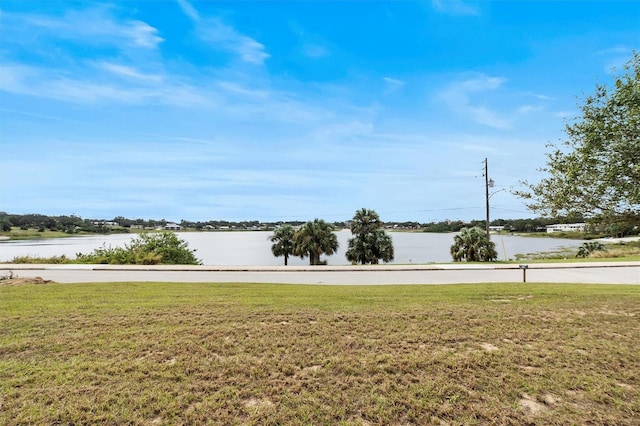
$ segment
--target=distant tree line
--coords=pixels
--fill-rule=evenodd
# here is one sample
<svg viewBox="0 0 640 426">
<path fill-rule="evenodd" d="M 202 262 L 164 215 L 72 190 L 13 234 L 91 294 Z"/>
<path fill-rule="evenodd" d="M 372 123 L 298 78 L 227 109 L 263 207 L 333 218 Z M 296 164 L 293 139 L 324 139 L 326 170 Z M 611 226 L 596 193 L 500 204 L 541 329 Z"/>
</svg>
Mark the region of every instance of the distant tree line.
<svg viewBox="0 0 640 426">
<path fill-rule="evenodd" d="M 0 231 L 8 232 L 14 227 L 24 230 L 31 229 L 35 229 L 41 231 L 56 231 L 65 232 L 71 234 L 83 232 L 96 233 L 126 232 L 132 225 L 137 225 L 143 228 L 154 228 L 161 227 L 167 224 L 167 220 L 158 220 L 128 219 L 121 216 L 116 217 L 110 220 L 98 219 L 84 219 L 76 215 L 69 215 L 51 216 L 39 214 L 11 214 L 4 212 L 0 212 Z M 113 226 L 114 222 L 119 225 Z"/>
<path fill-rule="evenodd" d="M 105 233 L 118 232 L 126 232 L 133 227 L 148 229 L 162 228 L 170 222 L 166 220 L 142 219 L 131 219 L 120 216 L 108 220 L 102 219 L 84 219 L 75 215 L 50 216 L 39 214 L 11 214 L 4 212 L 0 212 L 0 231 L 9 231 L 13 227 L 24 229 L 59 231 L 70 233 L 85 232 Z M 224 220 L 192 221 L 183 220 L 178 224 L 184 229 L 190 229 L 203 231 L 210 230 L 272 230 L 285 224 L 296 228 L 304 225 L 306 221 L 290 221 L 262 222 L 257 220 L 247 221 L 228 221 Z M 380 223 L 380 227 L 389 230 L 415 230 L 427 232 L 460 232 L 462 228 L 479 227 L 484 227 L 486 223 L 482 220 L 463 221 L 459 220 L 421 223 L 415 221 L 393 222 Z M 491 226 L 504 226 L 504 230 L 518 233 L 537 232 L 544 232 L 547 225 L 584 222 L 584 218 L 579 216 L 566 216 L 568 217 L 523 219 L 496 219 L 490 222 Z M 345 221 L 326 222 L 336 229 L 350 229 L 353 220 Z M 107 224 L 118 223 L 118 227 Z M 628 229 L 626 233 L 632 232 Z"/>
<path fill-rule="evenodd" d="M 86 232 L 95 233 L 127 232 L 131 228 L 152 229 L 162 228 L 171 222 L 163 218 L 159 220 L 151 219 L 132 219 L 121 216 L 117 216 L 112 219 L 98 219 L 88 218 L 84 219 L 76 215 L 68 215 L 52 216 L 40 214 L 15 214 L 0 212 L 0 231 L 9 232 L 13 227 L 25 230 L 32 229 L 43 231 L 58 231 L 70 233 Z M 285 222 L 261 222 L 256 220 L 248 221 L 228 221 L 224 220 L 192 221 L 183 220 L 178 223 L 183 229 L 206 230 L 248 230 L 261 229 L 270 230 Z M 296 226 L 303 225 L 305 221 L 291 221 L 286 223 Z M 338 222 L 333 225 L 337 227 L 342 224 Z"/>
<path fill-rule="evenodd" d="M 70 233 L 75 233 L 80 231 L 87 232 L 109 232 L 105 227 L 94 224 L 92 220 L 84 219 L 74 215 L 66 216 L 50 216 L 39 214 L 9 214 L 4 212 L 0 212 L 0 230 L 6 232 L 15 227 L 25 230 L 30 229 L 36 229 L 40 231 L 60 231 Z"/>
<path fill-rule="evenodd" d="M 568 217 L 544 218 L 516 219 L 495 219 L 490 222 L 490 226 L 503 226 L 506 232 L 528 233 L 535 232 L 546 232 L 547 225 L 574 223 L 581 223 L 585 221 L 583 217 L 577 216 L 570 216 Z M 467 222 L 458 220 L 454 221 L 444 221 L 427 223 L 421 226 L 425 232 L 459 232 L 464 228 L 468 228 L 477 227 L 484 228 L 486 223 L 484 220 L 474 220 Z"/>
</svg>

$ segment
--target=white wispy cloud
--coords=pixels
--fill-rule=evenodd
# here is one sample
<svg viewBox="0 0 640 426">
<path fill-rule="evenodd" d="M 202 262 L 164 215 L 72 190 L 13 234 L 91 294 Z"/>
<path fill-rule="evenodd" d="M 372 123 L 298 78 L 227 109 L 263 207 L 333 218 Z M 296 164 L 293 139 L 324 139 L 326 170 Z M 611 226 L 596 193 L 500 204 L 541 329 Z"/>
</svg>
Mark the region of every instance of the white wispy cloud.
<svg viewBox="0 0 640 426">
<path fill-rule="evenodd" d="M 257 101 L 264 101 L 270 97 L 270 92 L 266 90 L 249 88 L 244 86 L 238 82 L 226 81 L 219 81 L 216 85 L 226 91 L 235 95 L 239 95 L 246 99 Z"/>
<path fill-rule="evenodd" d="M 479 11 L 478 7 L 470 4 L 461 0 L 432 0 L 432 5 L 434 9 L 442 13 L 457 15 L 478 15 Z"/>
<path fill-rule="evenodd" d="M 569 119 L 571 119 L 576 116 L 577 112 L 575 111 L 557 111 L 552 114 L 553 116 L 564 120 Z"/>
<path fill-rule="evenodd" d="M 557 98 L 550 96 L 542 94 L 534 94 L 533 96 L 538 99 L 548 101 L 553 101 L 557 100 Z"/>
<path fill-rule="evenodd" d="M 517 108 L 517 113 L 520 114 L 526 114 L 543 111 L 543 107 L 539 105 L 523 105 Z"/>
<path fill-rule="evenodd" d="M 268 82 L 249 84 L 241 79 L 233 78 L 233 73 L 223 80 L 219 77 L 196 79 L 186 79 L 184 75 L 153 72 L 144 72 L 135 67 L 107 61 L 80 62 L 81 67 L 66 70 L 5 62 L 0 69 L 0 91 L 10 93 L 74 103 L 116 103 L 142 105 L 165 105 L 190 108 L 196 111 L 216 111 L 217 116 L 232 120 L 252 120 L 256 123 L 289 123 L 299 126 L 305 123 L 321 123 L 339 116 L 343 118 L 354 112 L 347 113 L 330 101 L 325 99 L 301 99 L 293 93 L 269 87 Z M 336 107 L 341 109 L 342 113 L 336 114 Z"/>
<path fill-rule="evenodd" d="M 453 111 L 467 117 L 480 124 L 501 129 L 507 129 L 511 128 L 511 120 L 507 117 L 497 111 L 475 101 L 475 95 L 494 91 L 500 88 L 506 80 L 499 77 L 492 77 L 484 75 L 479 75 L 473 78 L 453 83 L 439 93 L 439 98 Z"/>
<path fill-rule="evenodd" d="M 180 83 L 173 83 L 146 85 L 121 84 L 110 80 L 82 77 L 82 73 L 77 73 L 73 76 L 67 76 L 68 73 L 53 69 L 40 68 L 18 64 L 5 63 L 0 70 L 0 90 L 12 93 L 79 103 L 114 102 L 136 104 L 157 102 L 177 106 L 183 106 L 206 105 L 210 104 L 210 99 L 202 94 L 199 88 Z M 143 74 L 137 75 L 135 69 L 126 67 L 115 67 L 116 72 L 127 74 L 145 79 L 154 83 L 160 83 L 162 78 L 157 76 L 150 79 Z"/>
<path fill-rule="evenodd" d="M 218 17 L 202 17 L 194 7 L 186 0 L 177 0 L 179 5 L 185 14 L 192 20 L 196 27 L 196 31 L 199 37 L 210 43 L 212 48 L 217 49 L 222 49 L 235 55 L 243 62 L 251 64 L 260 65 L 270 57 L 264 45 L 256 40 L 239 32 L 231 26 L 225 23 Z"/>
<path fill-rule="evenodd" d="M 156 83 L 162 81 L 164 77 L 159 74 L 150 74 L 142 72 L 135 68 L 130 66 L 103 61 L 96 63 L 97 68 L 119 76 L 139 81 Z"/>
<path fill-rule="evenodd" d="M 139 102 L 149 94 L 138 91 L 137 92 L 113 85 L 110 85 L 66 78 L 60 78 L 48 81 L 46 85 L 40 86 L 39 90 L 50 97 L 56 99 L 81 102 L 87 102 L 91 103 L 106 100 L 127 103 L 132 103 Z"/>
<path fill-rule="evenodd" d="M 475 142 L 477 143 L 464 143 L 459 145 L 459 149 L 476 153 L 481 153 L 485 154 L 490 153 L 495 153 L 496 149 L 492 147 L 490 143 L 485 143 L 483 144 Z M 477 170 L 474 170 L 470 175 L 477 175 Z M 469 175 L 469 172 L 466 174 Z"/>
<path fill-rule="evenodd" d="M 202 38 L 207 41 L 213 43 L 212 47 L 216 48 L 220 48 L 236 55 L 242 61 L 251 64 L 261 65 L 269 56 L 264 45 L 252 38 L 239 33 L 232 26 L 225 24 L 220 18 L 210 18 L 205 20 L 198 30 Z"/>
<path fill-rule="evenodd" d="M 130 21 L 123 30 L 123 34 L 128 36 L 137 46 L 148 48 L 155 48 L 164 39 L 158 36 L 158 32 L 157 29 L 141 21 Z"/>
<path fill-rule="evenodd" d="M 616 46 L 609 48 L 600 50 L 594 53 L 597 55 L 608 55 L 612 54 L 619 55 L 626 55 L 628 56 L 631 50 L 627 47 L 621 46 Z"/>
<path fill-rule="evenodd" d="M 131 64 L 154 55 L 158 44 L 163 41 L 156 28 L 142 21 L 118 17 L 118 8 L 106 5 L 98 5 L 81 10 L 73 9 L 58 15 L 44 15 L 37 13 L 3 13 L 2 18 L 3 41 L 10 47 L 3 52 L 0 70 L 0 90 L 29 96 L 84 103 L 108 102 L 139 103 L 153 100 L 165 103 L 176 102 L 183 105 L 187 97 L 192 103 L 196 98 L 197 91 L 187 95 L 184 85 L 162 85 L 163 76 L 158 73 L 143 72 Z M 28 60 L 23 56 L 9 57 L 8 52 L 26 50 L 38 60 Z"/>
<path fill-rule="evenodd" d="M 356 119 L 347 120 L 345 116 L 345 119 L 327 125 L 316 130 L 313 135 L 313 140 L 316 142 L 330 142 L 337 141 L 342 144 L 343 143 L 371 136 L 374 131 L 372 123 Z"/>
<path fill-rule="evenodd" d="M 383 81 L 385 82 L 386 87 L 385 92 L 388 93 L 394 92 L 398 90 L 399 90 L 405 86 L 405 82 L 401 80 L 395 78 L 389 77 L 383 77 Z"/>
<path fill-rule="evenodd" d="M 20 31 L 21 25 L 31 31 L 49 33 L 50 36 L 61 39 L 80 41 L 87 44 L 96 45 L 104 45 L 125 46 L 149 49 L 155 49 L 163 40 L 156 28 L 142 21 L 127 19 L 119 19 L 113 13 L 111 8 L 106 6 L 97 6 L 97 7 L 80 10 L 69 10 L 59 17 L 55 17 L 35 14 L 25 14 L 3 13 L 3 24 Z"/>
<path fill-rule="evenodd" d="M 198 21 L 200 18 L 200 16 L 196 9 L 187 1 L 185 0 L 176 0 L 178 4 L 182 10 L 190 19 L 194 21 Z"/>
<path fill-rule="evenodd" d="M 489 108 L 482 106 L 468 106 L 468 111 L 472 116 L 475 121 L 479 123 L 496 128 L 503 129 L 508 129 L 512 128 L 510 120 L 500 116 L 498 112 L 490 110 Z"/>
<path fill-rule="evenodd" d="M 18 64 L 3 63 L 0 69 L 0 90 L 3 91 L 12 93 L 29 94 L 32 90 L 27 83 L 27 80 L 38 74 L 37 70 L 31 67 Z"/>
<path fill-rule="evenodd" d="M 307 43 L 302 48 L 302 53 L 306 56 L 310 58 L 320 58 L 329 56 L 329 52 L 327 48 L 319 44 L 315 44 Z"/>
</svg>

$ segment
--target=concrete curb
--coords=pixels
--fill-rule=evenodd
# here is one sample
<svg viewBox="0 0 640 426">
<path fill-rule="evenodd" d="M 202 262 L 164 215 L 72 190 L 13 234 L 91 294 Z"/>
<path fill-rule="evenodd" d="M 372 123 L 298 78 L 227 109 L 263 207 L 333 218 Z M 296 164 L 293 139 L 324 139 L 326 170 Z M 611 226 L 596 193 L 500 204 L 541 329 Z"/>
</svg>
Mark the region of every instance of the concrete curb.
<svg viewBox="0 0 640 426">
<path fill-rule="evenodd" d="M 463 270 L 516 270 L 521 269 L 520 264 L 478 264 L 453 263 L 449 264 L 395 265 L 356 265 L 292 266 L 252 266 L 234 265 L 230 266 L 224 265 L 220 266 L 212 265 L 107 265 L 73 264 L 0 264 L 0 271 L 74 270 L 107 271 L 175 271 L 184 272 L 188 271 L 201 272 L 338 272 L 389 271 L 440 271 Z M 529 269 L 605 268 L 628 267 L 640 267 L 640 261 L 632 262 L 582 262 L 560 263 L 536 263 L 526 264 Z"/>
</svg>

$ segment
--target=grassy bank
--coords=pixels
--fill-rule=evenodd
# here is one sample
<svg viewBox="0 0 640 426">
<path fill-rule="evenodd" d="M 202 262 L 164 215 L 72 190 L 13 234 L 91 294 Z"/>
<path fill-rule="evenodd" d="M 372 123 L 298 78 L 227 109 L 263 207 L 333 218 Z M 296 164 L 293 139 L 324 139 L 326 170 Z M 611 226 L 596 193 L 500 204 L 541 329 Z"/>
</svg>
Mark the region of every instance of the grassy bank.
<svg viewBox="0 0 640 426">
<path fill-rule="evenodd" d="M 616 243 L 608 243 L 604 244 L 605 251 L 595 251 L 585 258 L 576 258 L 577 248 L 566 248 L 556 251 L 519 254 L 515 254 L 515 262 L 527 261 L 534 262 L 562 262 L 567 261 L 576 262 L 585 261 L 589 262 L 596 261 L 640 261 L 640 240 L 636 241 L 631 241 Z"/>
<path fill-rule="evenodd" d="M 120 284 L 1 286 L 0 291 L 0 424 L 326 424 L 636 424 L 640 417 L 639 328 L 640 286 L 555 285 L 494 285 L 343 287 L 231 284 L 124 283 Z"/>
<path fill-rule="evenodd" d="M 8 231 L 0 232 L 0 236 L 13 240 L 32 239 L 59 238 L 81 235 L 85 235 L 87 234 L 70 234 L 63 231 L 52 231 L 48 230 L 40 231 L 37 229 L 29 228 L 31 229 L 22 229 L 15 227 Z"/>
<path fill-rule="evenodd" d="M 131 230 L 128 228 L 117 227 L 109 228 L 108 232 L 103 230 L 103 232 L 82 230 L 75 230 L 74 232 L 54 231 L 47 229 L 42 229 L 32 228 L 24 229 L 17 227 L 12 227 L 10 231 L 0 231 L 0 237 L 12 240 L 32 240 L 56 238 L 61 238 L 82 236 L 101 235 L 131 233 L 139 233 L 143 230 Z"/>
</svg>

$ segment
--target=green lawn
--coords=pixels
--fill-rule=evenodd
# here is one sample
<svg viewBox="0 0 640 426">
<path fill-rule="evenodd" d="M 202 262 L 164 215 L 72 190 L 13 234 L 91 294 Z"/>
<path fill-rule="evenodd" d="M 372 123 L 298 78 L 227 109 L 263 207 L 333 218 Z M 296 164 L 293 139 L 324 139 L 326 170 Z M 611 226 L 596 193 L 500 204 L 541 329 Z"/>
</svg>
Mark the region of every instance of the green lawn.
<svg viewBox="0 0 640 426">
<path fill-rule="evenodd" d="M 0 286 L 0 424 L 137 424 L 141 425 L 180 424 L 311 424 L 315 425 L 428 424 L 581 424 L 638 425 L 640 410 L 640 286 L 498 284 L 434 286 L 316 286 L 237 284 L 114 283 Z"/>
</svg>

